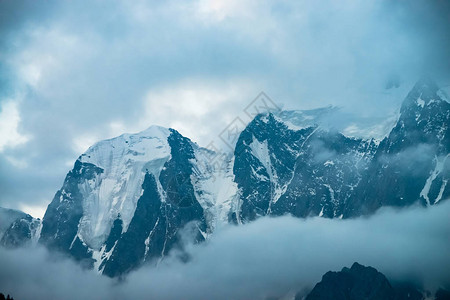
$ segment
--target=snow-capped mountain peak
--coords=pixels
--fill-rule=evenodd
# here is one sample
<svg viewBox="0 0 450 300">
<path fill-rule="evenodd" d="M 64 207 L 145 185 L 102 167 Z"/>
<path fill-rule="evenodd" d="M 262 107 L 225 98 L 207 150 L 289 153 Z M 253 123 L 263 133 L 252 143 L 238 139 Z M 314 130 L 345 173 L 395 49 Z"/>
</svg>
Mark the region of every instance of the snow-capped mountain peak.
<svg viewBox="0 0 450 300">
<path fill-rule="evenodd" d="M 158 126 L 152 126 L 147 129 L 138 133 L 132 134 L 123 134 L 114 138 L 101 141 L 90 147 L 85 153 L 80 156 L 79 160 L 82 162 L 95 164 L 96 166 L 107 169 L 117 166 L 123 160 L 136 162 L 139 161 L 148 161 L 159 158 L 165 157 L 170 154 L 170 149 L 167 142 L 167 139 L 170 134 L 170 130 L 166 128 Z M 148 149 L 152 149 L 152 151 L 148 151 Z"/>
<path fill-rule="evenodd" d="M 444 101 L 445 98 L 444 93 L 437 85 L 434 81 L 429 78 L 425 77 L 416 83 L 412 90 L 409 93 L 406 99 L 403 103 L 401 110 L 403 112 L 408 109 L 414 108 L 416 109 L 420 109 L 433 103 Z"/>
<path fill-rule="evenodd" d="M 152 126 L 143 131 L 135 134 L 124 134 L 118 137 L 98 142 L 78 158 L 81 163 L 91 163 L 103 170 L 93 178 L 80 184 L 80 190 L 83 200 L 83 216 L 80 222 L 79 231 L 79 238 L 94 249 L 98 248 L 107 238 L 113 222 L 120 213 L 124 231 L 126 231 L 135 211 L 138 200 L 141 194 L 144 175 L 148 172 L 158 177 L 164 165 L 170 158 L 170 147 L 167 140 L 171 130 L 158 126 Z"/>
</svg>

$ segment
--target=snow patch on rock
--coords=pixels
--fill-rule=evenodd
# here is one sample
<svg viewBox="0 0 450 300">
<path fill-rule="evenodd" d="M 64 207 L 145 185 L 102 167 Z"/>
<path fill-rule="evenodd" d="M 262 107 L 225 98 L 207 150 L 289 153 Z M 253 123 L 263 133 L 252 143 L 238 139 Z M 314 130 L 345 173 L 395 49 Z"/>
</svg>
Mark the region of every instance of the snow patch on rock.
<svg viewBox="0 0 450 300">
<path fill-rule="evenodd" d="M 135 211 L 138 200 L 142 193 L 142 185 L 146 172 L 152 173 L 157 179 L 164 165 L 170 158 L 170 147 L 167 141 L 170 131 L 164 127 L 153 126 L 137 134 L 124 134 L 118 137 L 100 142 L 89 148 L 79 159 L 82 163 L 90 163 L 103 169 L 103 173 L 96 175 L 93 179 L 86 181 L 79 185 L 83 200 L 83 216 L 80 221 L 79 234 L 82 240 L 93 249 L 99 249 L 109 234 L 113 222 L 120 213 L 123 224 L 123 233 L 127 230 Z"/>
</svg>

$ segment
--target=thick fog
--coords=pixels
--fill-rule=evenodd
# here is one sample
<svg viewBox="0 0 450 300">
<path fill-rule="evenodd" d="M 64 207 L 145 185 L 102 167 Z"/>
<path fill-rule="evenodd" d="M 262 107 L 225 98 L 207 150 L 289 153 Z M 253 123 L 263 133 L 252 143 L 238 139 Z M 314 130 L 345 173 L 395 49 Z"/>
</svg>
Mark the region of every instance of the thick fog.
<svg viewBox="0 0 450 300">
<path fill-rule="evenodd" d="M 383 209 L 371 217 L 345 220 L 317 218 L 299 219 L 290 217 L 262 218 L 250 224 L 236 227 L 230 226 L 220 229 L 208 242 L 198 245 L 187 245 L 186 248 L 191 257 L 188 263 L 180 263 L 173 254 L 156 267 L 144 267 L 130 274 L 121 282 L 83 270 L 71 261 L 51 256 L 43 249 L 0 250 L 0 291 L 12 294 L 17 299 L 217 299 L 264 299 L 294 294 L 298 291 L 311 289 L 329 269 L 336 271 L 355 262 L 375 267 L 387 276 L 391 282 L 410 282 L 421 288 L 433 291 L 440 287 L 450 288 L 450 200 L 429 208 L 415 207 L 401 210 Z"/>
<path fill-rule="evenodd" d="M 301 109 L 332 105 L 340 106 L 351 116 L 376 118 L 378 124 L 393 116 L 415 80 L 426 73 L 434 77 L 442 87 L 450 84 L 449 1 L 443 1 L 281 1 L 200 0 L 184 1 L 50 1 L 17 0 L 0 2 L 0 206 L 22 209 L 39 217 L 78 156 L 96 141 L 123 133 L 140 131 L 154 124 L 175 128 L 203 146 L 219 134 L 235 117 L 243 115 L 243 110 L 260 91 L 264 91 L 277 103 L 287 109 Z"/>
</svg>

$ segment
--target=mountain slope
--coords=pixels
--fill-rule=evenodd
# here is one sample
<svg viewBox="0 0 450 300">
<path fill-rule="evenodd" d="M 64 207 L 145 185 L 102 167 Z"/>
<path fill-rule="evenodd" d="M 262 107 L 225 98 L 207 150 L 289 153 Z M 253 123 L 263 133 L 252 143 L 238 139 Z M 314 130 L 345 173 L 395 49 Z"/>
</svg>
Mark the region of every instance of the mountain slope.
<svg viewBox="0 0 450 300">
<path fill-rule="evenodd" d="M 300 112 L 288 112 L 260 114 L 242 132 L 236 144 L 234 170 L 235 180 L 239 188 L 240 200 L 238 207 L 231 214 L 231 220 L 237 223 L 251 221 L 260 216 L 291 214 L 298 217 L 317 216 L 345 218 L 372 213 L 382 206 L 407 206 L 419 201 L 424 205 L 432 205 L 450 196 L 450 187 L 447 183 L 450 176 L 450 135 L 448 127 L 450 122 L 450 106 L 443 93 L 431 80 L 423 79 L 416 84 L 404 101 L 396 124 L 382 141 L 372 138 L 366 139 L 347 136 L 325 122 L 323 115 L 330 115 L 332 108 L 306 112 Z"/>
<path fill-rule="evenodd" d="M 171 150 L 171 158 L 164 165 L 160 173 L 159 180 L 152 174 L 146 173 L 142 188 L 143 192 L 137 203 L 136 211 L 127 230 L 116 243 L 113 247 L 110 259 L 106 263 L 103 273 L 112 277 L 128 271 L 142 261 L 161 258 L 174 248 L 180 245 L 178 231 L 184 228 L 188 223 L 192 224 L 194 243 L 204 240 L 203 233 L 207 231 L 207 226 L 203 209 L 195 197 L 191 178 L 192 172 L 192 165 L 190 161 L 194 159 L 194 151 L 189 140 L 181 136 L 178 132 L 171 130 L 168 140 Z"/>
<path fill-rule="evenodd" d="M 372 267 L 365 267 L 355 262 L 350 269 L 345 267 L 339 272 L 328 272 L 322 277 L 322 281 L 317 284 L 310 293 L 306 296 L 305 300 L 364 300 L 404 300 L 402 299 L 419 300 L 424 299 L 423 295 L 416 288 L 405 286 L 397 287 L 393 287 L 385 276 Z M 302 295 L 298 295 L 295 299 L 303 299 Z"/>
<path fill-rule="evenodd" d="M 1 208 L 0 206 L 0 246 L 8 248 L 15 248 L 34 244 L 36 243 L 40 233 L 41 223 L 39 219 L 36 219 L 26 213 L 16 210 Z"/>
<path fill-rule="evenodd" d="M 242 204 L 237 211 L 233 212 L 232 218 L 236 223 L 254 220 L 258 216 L 291 214 L 298 217 L 306 217 L 312 215 L 316 215 L 328 217 L 340 217 L 344 214 L 345 204 L 355 188 L 361 180 L 362 174 L 371 162 L 378 145 L 375 139 L 365 140 L 346 136 L 321 124 L 319 119 L 315 124 L 308 119 L 305 127 L 298 126 L 294 127 L 287 125 L 287 122 L 276 115 L 270 113 L 257 116 L 241 134 L 236 146 L 234 172 L 236 181 L 240 190 Z"/>
<path fill-rule="evenodd" d="M 44 216 L 40 242 L 48 247 L 68 254 L 88 267 L 110 276 L 118 276 L 131 270 L 145 261 L 158 260 L 175 248 L 180 247 L 179 232 L 187 226 L 191 229 L 192 242 L 200 242 L 206 237 L 217 220 L 209 215 L 207 210 L 214 205 L 207 199 L 198 199 L 206 191 L 200 181 L 210 176 L 216 170 L 203 159 L 201 153 L 205 151 L 174 130 L 154 126 L 137 134 L 126 134 L 113 139 L 102 141 L 93 146 L 76 161 L 73 169 L 69 172 L 61 189 L 56 194 Z"/>
<path fill-rule="evenodd" d="M 434 82 L 427 79 L 419 81 L 405 99 L 401 108 L 399 120 L 388 136 L 380 144 L 372 162 L 357 190 L 352 198 L 352 207 L 347 207 L 347 215 L 352 216 L 373 211 L 383 205 L 400 206 L 410 205 L 419 199 L 423 205 L 432 205 L 450 196 L 450 186 L 446 186 L 450 176 L 450 133 L 449 129 L 450 119 L 450 105 Z"/>
<path fill-rule="evenodd" d="M 17 210 L 9 209 L 4 208 L 0 207 L 0 239 L 1 239 L 3 235 L 13 222 L 18 219 L 26 216 L 26 213 Z"/>
</svg>

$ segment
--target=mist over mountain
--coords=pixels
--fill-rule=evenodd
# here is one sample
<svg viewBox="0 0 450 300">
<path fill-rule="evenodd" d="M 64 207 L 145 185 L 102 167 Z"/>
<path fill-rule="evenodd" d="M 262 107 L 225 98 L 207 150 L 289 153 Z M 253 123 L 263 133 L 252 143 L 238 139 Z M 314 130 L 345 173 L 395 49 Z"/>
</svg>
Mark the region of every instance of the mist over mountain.
<svg viewBox="0 0 450 300">
<path fill-rule="evenodd" d="M 448 290 L 450 286 L 448 268 L 443 267 L 450 263 L 448 248 L 450 201 L 445 201 L 437 205 L 426 208 L 415 206 L 403 209 L 383 208 L 371 216 L 341 220 L 316 217 L 304 219 L 287 216 L 272 218 L 261 218 L 241 226 L 224 226 L 204 243 L 184 245 L 190 259 L 186 262 L 180 261 L 177 251 L 170 254 L 157 266 L 149 264 L 129 273 L 121 283 L 106 276 L 100 276 L 89 270 L 84 269 L 72 260 L 50 253 L 43 247 L 12 250 L 0 248 L 0 288 L 3 293 L 9 293 L 17 299 L 35 299 L 56 298 L 73 299 L 86 298 L 101 299 L 146 298 L 154 296 L 159 299 L 242 299 L 293 298 L 299 291 L 311 291 L 327 271 L 339 271 L 345 266 L 349 267 L 356 261 L 365 266 L 373 266 L 391 282 L 409 282 L 421 290 L 429 290 L 432 294 L 440 288 Z"/>
</svg>

